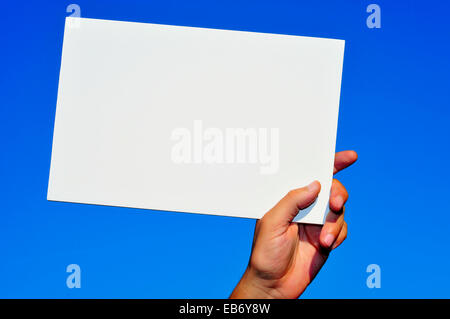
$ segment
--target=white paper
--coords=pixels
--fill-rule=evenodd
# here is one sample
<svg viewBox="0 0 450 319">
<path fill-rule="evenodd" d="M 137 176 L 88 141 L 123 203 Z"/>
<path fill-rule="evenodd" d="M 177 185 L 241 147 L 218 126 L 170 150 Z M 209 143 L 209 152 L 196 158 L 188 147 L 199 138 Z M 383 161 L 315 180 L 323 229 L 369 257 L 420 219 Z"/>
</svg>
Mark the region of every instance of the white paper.
<svg viewBox="0 0 450 319">
<path fill-rule="evenodd" d="M 315 204 L 299 213 L 295 221 L 307 223 L 322 224 L 328 209 L 328 201 L 332 178 L 344 45 L 342 40 L 125 22 L 78 18 L 66 18 L 48 193 L 49 200 L 253 218 L 260 218 L 290 190 L 304 186 L 315 180 L 321 181 L 322 190 Z"/>
</svg>

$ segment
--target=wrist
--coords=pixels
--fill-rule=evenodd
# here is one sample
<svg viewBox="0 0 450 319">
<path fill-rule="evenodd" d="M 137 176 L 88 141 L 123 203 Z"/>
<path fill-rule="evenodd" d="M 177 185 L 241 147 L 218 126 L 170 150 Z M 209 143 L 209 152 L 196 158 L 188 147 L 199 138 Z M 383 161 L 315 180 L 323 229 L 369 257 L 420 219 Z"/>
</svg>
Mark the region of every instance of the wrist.
<svg viewBox="0 0 450 319">
<path fill-rule="evenodd" d="M 267 281 L 259 277 L 256 272 L 252 268 L 248 267 L 244 273 L 241 279 L 235 288 L 230 296 L 230 299 L 271 299 L 278 298 L 276 290 L 268 285 Z"/>
</svg>

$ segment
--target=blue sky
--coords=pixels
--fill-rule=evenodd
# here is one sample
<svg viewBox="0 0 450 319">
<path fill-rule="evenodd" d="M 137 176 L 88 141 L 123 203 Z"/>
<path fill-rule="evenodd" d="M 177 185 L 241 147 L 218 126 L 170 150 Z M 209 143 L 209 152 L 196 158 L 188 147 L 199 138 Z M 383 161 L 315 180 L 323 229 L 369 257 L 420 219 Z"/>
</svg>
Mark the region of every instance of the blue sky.
<svg viewBox="0 0 450 319">
<path fill-rule="evenodd" d="M 346 218 L 349 225 L 349 238 L 331 257 L 314 282 L 304 294 L 304 298 L 449 298 L 450 260 L 447 253 L 450 218 L 448 211 L 450 139 L 449 70 L 450 5 L 442 1 L 139 1 L 76 1 L 84 17 L 334 38 L 346 40 L 337 145 L 337 150 L 355 149 L 361 157 L 356 165 L 338 176 L 350 192 Z M 0 112 L 0 177 L 1 218 L 0 227 L 0 297 L 114 298 L 227 298 L 247 264 L 255 220 L 76 204 L 48 202 L 46 198 L 64 23 L 68 1 L 11 1 L 2 5 L 1 33 Z M 66 285 L 66 266 L 73 263 L 80 265 L 82 282 L 81 289 L 68 289 Z M 381 29 L 368 29 L 366 6 L 375 2 L 381 7 Z M 368 289 L 366 267 L 374 263 L 381 267 L 381 289 Z"/>
</svg>

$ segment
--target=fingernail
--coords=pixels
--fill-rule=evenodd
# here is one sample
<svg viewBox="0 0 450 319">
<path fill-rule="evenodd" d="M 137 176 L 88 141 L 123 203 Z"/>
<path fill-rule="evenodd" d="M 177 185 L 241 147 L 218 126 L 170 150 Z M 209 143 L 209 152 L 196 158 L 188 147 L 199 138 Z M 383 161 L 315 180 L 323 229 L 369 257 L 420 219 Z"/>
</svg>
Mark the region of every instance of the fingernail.
<svg viewBox="0 0 450 319">
<path fill-rule="evenodd" d="M 329 233 L 329 234 L 326 235 L 324 239 L 324 243 L 325 243 L 327 247 L 331 247 L 331 246 L 334 242 L 335 239 L 333 235 Z"/>
<path fill-rule="evenodd" d="M 314 181 L 308 185 L 307 188 L 309 192 L 315 192 L 317 191 L 319 187 L 319 183 L 316 181 Z"/>
</svg>

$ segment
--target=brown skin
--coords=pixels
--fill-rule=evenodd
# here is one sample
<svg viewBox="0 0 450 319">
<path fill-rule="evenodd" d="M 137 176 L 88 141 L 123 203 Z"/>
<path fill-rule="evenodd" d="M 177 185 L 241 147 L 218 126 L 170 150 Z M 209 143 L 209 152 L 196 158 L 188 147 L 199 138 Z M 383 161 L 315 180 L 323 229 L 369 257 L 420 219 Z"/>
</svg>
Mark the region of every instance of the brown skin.
<svg viewBox="0 0 450 319">
<path fill-rule="evenodd" d="M 239 283 L 231 294 L 230 298 L 250 299 L 275 298 L 298 298 L 312 281 L 326 261 L 330 252 L 341 244 L 347 236 L 347 225 L 344 219 L 344 205 L 348 197 L 348 193 L 344 187 L 338 180 L 334 179 L 332 185 L 330 197 L 330 213 L 327 215 L 325 225 L 300 224 L 292 222 L 299 210 L 307 207 L 314 202 L 320 191 L 320 183 L 316 181 L 305 187 L 297 189 L 291 191 L 256 223 L 252 251 L 249 264 Z M 355 151 L 343 151 L 335 154 L 334 174 L 354 163 L 358 159 Z"/>
</svg>

